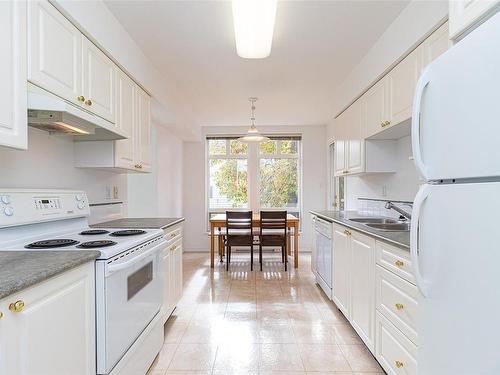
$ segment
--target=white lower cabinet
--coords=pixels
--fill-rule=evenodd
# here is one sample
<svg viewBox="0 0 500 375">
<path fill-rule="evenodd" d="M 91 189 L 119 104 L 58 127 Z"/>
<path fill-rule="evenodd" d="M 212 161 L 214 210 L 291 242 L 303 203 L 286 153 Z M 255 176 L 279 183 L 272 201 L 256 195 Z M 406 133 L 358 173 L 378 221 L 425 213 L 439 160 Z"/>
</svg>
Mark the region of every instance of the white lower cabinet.
<svg viewBox="0 0 500 375">
<path fill-rule="evenodd" d="M 365 343 L 373 353 L 375 344 L 375 289 L 374 285 L 375 243 L 374 239 L 358 232 L 352 231 L 350 242 L 352 255 L 351 290 L 351 311 L 350 320 L 353 327 Z"/>
<path fill-rule="evenodd" d="M 20 149 L 27 149 L 27 100 L 26 41 L 27 37 L 26 24 L 26 1 L 2 1 L 0 5 L 0 45 L 2 46 L 3 54 L 0 60 L 0 80 L 1 84 L 0 95 L 0 145 Z"/>
<path fill-rule="evenodd" d="M 347 228 L 340 225 L 334 224 L 333 233 L 333 289 L 332 298 L 339 309 L 348 319 L 350 315 L 350 297 L 351 257 L 351 252 L 349 240 L 349 231 Z"/>
<path fill-rule="evenodd" d="M 0 320 L 0 373 L 12 375 L 19 374 L 27 375 L 34 374 L 96 374 L 95 351 L 95 292 L 94 261 L 68 271 L 15 294 L 11 295 L 0 301 L 0 312 L 4 315 Z"/>
<path fill-rule="evenodd" d="M 375 254 L 375 239 L 334 223 L 333 242 L 333 301 L 346 317 L 370 350 L 374 351 L 375 309 L 375 293 L 374 276 Z"/>
<path fill-rule="evenodd" d="M 334 223 L 333 238 L 333 301 L 348 320 L 360 337 L 388 374 L 417 374 L 417 345 L 418 337 L 416 322 L 419 294 L 417 287 L 413 283 L 414 277 L 411 271 L 411 264 L 408 250 L 396 247 L 347 227 Z"/>
<path fill-rule="evenodd" d="M 408 375 L 417 373 L 417 360 L 416 362 L 417 347 L 396 328 L 384 315 L 377 311 L 376 318 L 376 351 L 375 356 L 387 374 L 404 374 Z"/>
<path fill-rule="evenodd" d="M 175 308 L 182 295 L 183 287 L 182 256 L 183 249 L 182 242 L 182 224 L 177 225 L 169 228 L 165 231 L 165 237 L 168 242 L 163 254 L 164 279 L 162 315 L 166 321 Z"/>
</svg>

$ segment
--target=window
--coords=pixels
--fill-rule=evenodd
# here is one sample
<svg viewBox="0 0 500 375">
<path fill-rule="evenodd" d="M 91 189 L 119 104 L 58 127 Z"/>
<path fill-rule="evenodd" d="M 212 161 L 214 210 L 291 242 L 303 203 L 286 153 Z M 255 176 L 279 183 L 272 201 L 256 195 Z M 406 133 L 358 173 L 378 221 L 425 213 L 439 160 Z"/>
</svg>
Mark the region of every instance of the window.
<svg viewBox="0 0 500 375">
<path fill-rule="evenodd" d="M 272 137 L 270 141 L 257 144 L 246 144 L 237 141 L 236 137 L 207 137 L 207 217 L 209 218 L 218 213 L 222 213 L 227 210 L 250 209 L 257 212 L 262 209 L 273 210 L 280 210 L 285 209 L 290 213 L 300 217 L 301 213 L 301 137 Z"/>
</svg>

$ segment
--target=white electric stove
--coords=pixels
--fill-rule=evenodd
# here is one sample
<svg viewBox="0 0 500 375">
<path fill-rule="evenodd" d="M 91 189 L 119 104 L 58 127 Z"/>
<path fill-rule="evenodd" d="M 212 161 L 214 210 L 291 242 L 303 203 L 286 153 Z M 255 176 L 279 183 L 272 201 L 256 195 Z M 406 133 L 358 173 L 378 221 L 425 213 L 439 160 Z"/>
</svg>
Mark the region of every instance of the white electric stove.
<svg viewBox="0 0 500 375">
<path fill-rule="evenodd" d="M 130 349 L 141 351 L 141 357 L 148 357 L 144 354 L 144 348 L 137 348 L 137 342 L 150 342 L 143 336 L 150 333 L 163 303 L 163 271 L 160 265 L 160 255 L 167 244 L 161 229 L 91 229 L 88 224 L 89 206 L 86 194 L 81 191 L 59 190 L 12 190 L 0 189 L 0 251 L 52 251 L 56 250 L 73 251 L 98 250 L 101 254 L 96 262 L 96 342 L 97 374 L 111 374 L 123 358 L 131 356 Z M 159 347 L 153 344 L 149 350 L 152 361 L 161 347 L 161 342 Z"/>
</svg>

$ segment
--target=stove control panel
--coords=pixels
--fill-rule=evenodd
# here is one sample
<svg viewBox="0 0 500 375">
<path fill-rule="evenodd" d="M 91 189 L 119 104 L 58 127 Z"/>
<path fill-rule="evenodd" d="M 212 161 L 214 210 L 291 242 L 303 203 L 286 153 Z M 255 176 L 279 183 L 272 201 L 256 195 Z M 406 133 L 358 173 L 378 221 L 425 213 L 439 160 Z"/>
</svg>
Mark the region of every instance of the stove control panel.
<svg viewBox="0 0 500 375">
<path fill-rule="evenodd" d="M 70 190 L 32 190 L 26 189 L 12 190 L 0 189 L 0 227 L 7 226 L 11 226 L 57 220 L 88 216 L 90 214 L 88 201 L 85 192 Z"/>
</svg>

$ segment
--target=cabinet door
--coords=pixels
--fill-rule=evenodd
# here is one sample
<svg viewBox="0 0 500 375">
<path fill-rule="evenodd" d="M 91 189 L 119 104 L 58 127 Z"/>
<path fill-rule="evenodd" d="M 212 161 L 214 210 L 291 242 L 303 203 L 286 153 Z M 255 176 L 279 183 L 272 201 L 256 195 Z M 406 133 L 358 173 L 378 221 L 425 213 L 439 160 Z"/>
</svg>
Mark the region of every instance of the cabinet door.
<svg viewBox="0 0 500 375">
<path fill-rule="evenodd" d="M 312 215 L 311 216 L 311 224 L 312 222 L 311 230 L 312 228 L 311 233 L 313 233 L 312 240 L 311 265 L 311 270 L 316 276 L 317 268 L 317 245 L 315 228 L 316 216 Z"/>
<path fill-rule="evenodd" d="M 3 48 L 5 55 L 0 61 L 0 80 L 1 84 L 0 95 L 0 146 L 6 146 L 21 149 L 27 149 L 27 109 L 26 66 L 26 1 L 6 1 L 0 3 L 0 44 Z"/>
<path fill-rule="evenodd" d="M 347 156 L 346 165 L 347 173 L 352 174 L 363 172 L 365 168 L 365 140 L 350 140 L 348 143 Z"/>
<path fill-rule="evenodd" d="M 350 276 L 352 271 L 351 268 L 351 252 L 348 232 L 346 228 L 338 225 L 334 225 L 333 238 L 333 300 L 337 306 L 349 320 L 350 306 Z"/>
<path fill-rule="evenodd" d="M 163 308 L 164 312 L 170 314 L 173 308 L 173 290 L 171 280 L 171 274 L 173 266 L 172 265 L 172 253 L 169 247 L 163 253 L 162 257 L 163 265 L 164 277 L 163 300 Z"/>
<path fill-rule="evenodd" d="M 438 57 L 445 52 L 452 46 L 452 42 L 449 38 L 448 26 L 448 22 L 446 22 L 426 39 L 422 45 L 423 60 L 424 66 L 429 64 Z"/>
<path fill-rule="evenodd" d="M 337 140 L 334 145 L 335 149 L 335 167 L 334 172 L 335 176 L 342 176 L 345 174 L 346 168 L 346 154 L 348 147 L 348 141 L 341 140 Z"/>
<path fill-rule="evenodd" d="M 130 169 L 134 169 L 134 148 L 136 113 L 135 99 L 136 85 L 127 75 L 117 68 L 116 73 L 116 126 L 122 130 L 124 130 L 129 138 L 123 140 L 115 141 L 115 163 L 117 167 Z"/>
<path fill-rule="evenodd" d="M 72 24 L 52 5 L 46 1 L 28 1 L 28 80 L 52 93 L 72 102 L 79 104 L 78 97 L 82 95 L 82 36 L 79 30 Z"/>
<path fill-rule="evenodd" d="M 137 112 L 137 135 L 138 133 L 137 142 L 137 162 L 141 166 L 140 170 L 146 172 L 151 171 L 151 160 L 152 156 L 151 137 L 150 110 L 150 98 L 148 94 L 138 87 L 136 92 Z"/>
<path fill-rule="evenodd" d="M 419 47 L 412 52 L 403 60 L 390 71 L 387 77 L 389 94 L 389 115 L 390 127 L 404 121 L 410 119 L 411 115 L 413 98 L 416 85 L 420 72 L 421 66 L 421 48 Z"/>
<path fill-rule="evenodd" d="M 179 244 L 174 252 L 175 256 L 175 267 L 176 271 L 175 276 L 176 274 L 175 293 L 176 291 L 175 298 L 175 306 L 177 303 L 180 299 L 182 295 L 183 287 L 183 267 L 182 262 L 183 256 L 182 252 L 183 252 L 182 244 Z"/>
<path fill-rule="evenodd" d="M 353 231 L 351 238 L 352 266 L 351 289 L 351 324 L 371 351 L 374 352 L 375 326 L 375 284 L 374 280 L 375 256 L 375 240 L 369 237 Z"/>
<path fill-rule="evenodd" d="M 499 0 L 454 0 L 449 2 L 449 36 L 451 39 L 455 39 L 468 30 L 473 28 L 479 24 L 491 15 L 498 11 L 500 2 Z"/>
<path fill-rule="evenodd" d="M 6 346 L 6 374 L 95 374 L 95 313 L 94 264 L 93 262 L 62 274 L 8 298 L 12 302 L 20 300 L 24 302 L 25 306 L 21 312 L 12 312 L 1 306 L 8 319 L 8 329 L 9 345 Z"/>
<path fill-rule="evenodd" d="M 115 64 L 96 46 L 82 35 L 83 73 L 83 94 L 85 98 L 84 107 L 88 110 L 113 123 L 115 122 L 115 86 L 114 82 L 115 76 Z"/>
<path fill-rule="evenodd" d="M 386 125 L 389 118 L 388 109 L 388 80 L 384 77 L 371 88 L 367 92 L 361 99 L 365 101 L 366 115 L 366 137 L 369 137 L 381 131 Z"/>
</svg>

